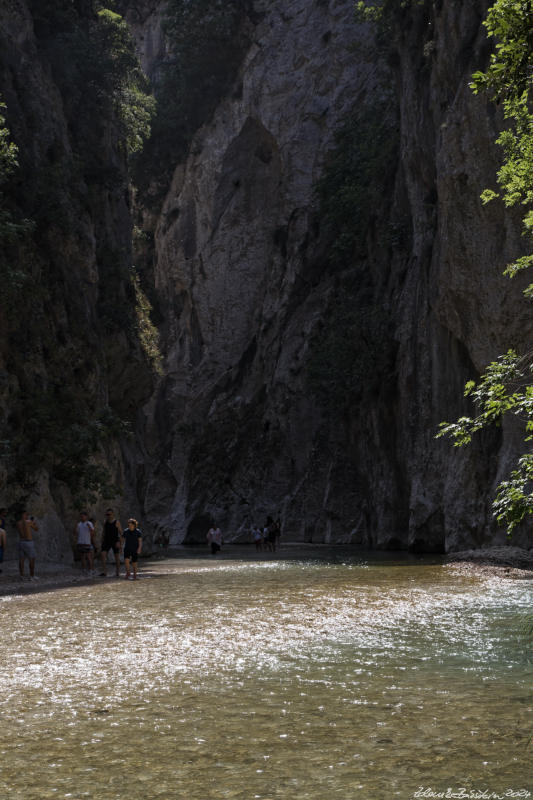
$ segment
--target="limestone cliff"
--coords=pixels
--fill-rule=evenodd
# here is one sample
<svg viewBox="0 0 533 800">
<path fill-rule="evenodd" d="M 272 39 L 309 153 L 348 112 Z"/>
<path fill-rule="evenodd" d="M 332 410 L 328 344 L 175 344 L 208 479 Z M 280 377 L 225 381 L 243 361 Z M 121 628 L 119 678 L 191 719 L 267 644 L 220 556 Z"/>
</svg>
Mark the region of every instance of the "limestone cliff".
<svg viewBox="0 0 533 800">
<path fill-rule="evenodd" d="M 246 537 L 250 524 L 281 513 L 285 539 L 441 551 L 503 540 L 492 520 L 489 496 L 520 446 L 518 431 L 504 426 L 460 454 L 434 437 L 439 422 L 465 411 L 461 387 L 507 347 L 529 348 L 532 336 L 530 313 L 519 284 L 502 277 L 503 267 L 521 248 L 520 219 L 494 205 L 481 206 L 479 192 L 494 184 L 499 154 L 493 142 L 502 123 L 498 110 L 467 88 L 471 73 L 486 64 L 488 50 L 483 23 L 488 1 L 399 3 L 385 35 L 355 21 L 352 0 L 243 0 L 239 35 L 220 97 L 199 109 L 171 108 L 175 124 L 187 116 L 188 126 L 165 130 L 167 153 L 178 153 L 175 163 L 157 163 L 157 141 L 150 160 L 137 161 L 136 273 L 131 272 L 132 215 L 126 159 L 114 106 L 102 104 L 101 77 L 90 42 L 95 13 L 91 0 L 66 5 L 52 0 L 4 0 L 0 4 L 0 93 L 7 104 L 7 122 L 20 151 L 20 168 L 2 190 L 9 212 L 24 232 L 5 244 L 0 267 L 10 276 L 0 316 L 1 501 L 13 509 L 22 502 L 45 520 L 40 555 L 65 554 L 80 482 L 98 486 L 92 512 L 121 497 L 120 515 L 138 513 L 147 534 L 166 531 L 173 542 L 202 540 L 213 518 L 230 538 Z M 157 84 L 173 55 L 164 26 L 165 0 L 116 0 L 131 26 L 144 68 Z M 156 305 L 164 368 L 158 378 L 147 356 L 140 315 L 145 306 L 144 288 Z M 114 487 L 102 488 L 100 467 L 108 467 Z"/>
<path fill-rule="evenodd" d="M 519 222 L 500 208 L 481 207 L 479 193 L 494 182 L 498 155 L 493 144 L 500 120 L 485 99 L 474 97 L 468 87 L 470 74 L 486 62 L 487 46 L 482 24 L 488 3 L 425 2 L 398 12 L 385 51 L 377 45 L 369 28 L 354 23 L 351 1 L 278 0 L 253 6 L 259 17 L 232 94 L 222 99 L 212 118 L 196 134 L 186 162 L 178 164 L 155 229 L 155 282 L 164 320 L 165 377 L 145 413 L 150 475 L 144 499 L 147 518 L 170 531 L 175 541 L 202 539 L 211 517 L 235 537 L 269 513 L 281 512 L 285 536 L 291 539 L 352 542 L 364 546 L 441 550 L 480 544 L 496 537 L 488 496 L 516 448 L 515 433 L 506 429 L 458 454 L 434 437 L 439 422 L 462 412 L 462 385 L 509 345 L 525 346 L 531 338 L 531 322 L 519 289 L 500 274 L 520 245 Z M 399 139 L 393 175 L 374 175 L 382 199 L 371 211 L 363 248 L 354 248 L 352 263 L 334 264 L 328 255 L 332 244 L 314 189 L 335 146 L 335 132 L 350 114 L 356 127 L 383 100 L 389 104 L 391 134 Z M 371 337 L 373 351 L 388 353 L 381 366 L 369 367 L 341 414 L 322 400 L 308 380 L 314 348 L 339 321 L 334 317 L 347 298 L 351 315 L 346 334 L 355 359 Z M 369 309 L 385 315 L 378 334 L 369 324 Z M 154 52 L 154 16 L 147 12 L 145 22 Z"/>
<path fill-rule="evenodd" d="M 119 447 L 127 425 L 134 423 L 138 407 L 152 392 L 151 370 L 141 347 L 136 322 L 135 288 L 131 280 L 131 222 L 127 167 L 115 114 L 102 101 L 102 88 L 87 79 L 94 71 L 95 46 L 90 47 L 96 19 L 91 2 L 66 5 L 6 0 L 0 4 L 0 90 L 10 134 L 18 148 L 18 167 L 2 189 L 1 270 L 4 296 L 0 312 L 0 435 L 2 454 L 0 473 L 0 503 L 8 508 L 8 558 L 16 555 L 14 520 L 23 505 L 40 520 L 40 530 L 36 540 L 38 558 L 72 558 L 71 535 L 79 505 L 91 503 L 91 512 L 99 516 L 104 502 L 115 502 L 123 488 L 130 511 L 138 509 L 134 479 Z"/>
</svg>

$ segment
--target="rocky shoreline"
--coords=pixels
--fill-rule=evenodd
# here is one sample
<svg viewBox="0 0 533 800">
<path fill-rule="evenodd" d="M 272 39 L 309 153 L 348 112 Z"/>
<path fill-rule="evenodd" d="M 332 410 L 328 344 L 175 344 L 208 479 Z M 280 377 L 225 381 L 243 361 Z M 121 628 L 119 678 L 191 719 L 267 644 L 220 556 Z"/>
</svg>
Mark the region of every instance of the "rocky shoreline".
<svg viewBox="0 0 533 800">
<path fill-rule="evenodd" d="M 49 562 L 41 561 L 36 564 L 36 577 L 31 581 L 28 575 L 28 564 L 25 565 L 25 575 L 22 579 L 18 572 L 18 560 L 8 560 L 3 563 L 0 575 L 0 597 L 5 596 L 27 594 L 61 588 L 76 584 L 86 584 L 95 582 L 96 576 L 89 576 L 83 573 L 78 566 L 69 565 L 59 562 Z M 115 573 L 110 567 L 108 571 L 108 578 L 99 577 L 98 580 L 111 580 L 110 576 Z M 98 568 L 97 575 L 100 571 Z"/>
<path fill-rule="evenodd" d="M 493 574 L 506 577 L 527 578 L 533 578 L 533 551 L 513 546 L 496 546 L 482 549 L 460 551 L 448 554 L 448 561 L 451 566 L 465 570 Z"/>
</svg>

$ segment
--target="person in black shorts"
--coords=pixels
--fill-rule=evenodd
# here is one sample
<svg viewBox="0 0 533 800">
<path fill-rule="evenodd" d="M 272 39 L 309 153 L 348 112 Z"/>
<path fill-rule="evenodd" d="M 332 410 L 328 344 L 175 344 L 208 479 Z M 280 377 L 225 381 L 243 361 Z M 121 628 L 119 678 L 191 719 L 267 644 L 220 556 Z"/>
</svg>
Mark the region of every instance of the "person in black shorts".
<svg viewBox="0 0 533 800">
<path fill-rule="evenodd" d="M 103 529 L 101 550 L 102 570 L 101 576 L 107 576 L 107 559 L 109 550 L 113 550 L 115 562 L 116 577 L 119 577 L 120 567 L 120 551 L 123 532 L 120 522 L 116 519 L 112 508 L 107 508 Z"/>
<path fill-rule="evenodd" d="M 128 527 L 124 532 L 124 560 L 126 572 L 125 577 L 127 581 L 130 577 L 130 560 L 133 566 L 133 580 L 137 580 L 137 567 L 138 557 L 141 552 L 142 546 L 142 534 L 137 525 L 137 520 L 130 518 L 128 521 Z"/>
</svg>

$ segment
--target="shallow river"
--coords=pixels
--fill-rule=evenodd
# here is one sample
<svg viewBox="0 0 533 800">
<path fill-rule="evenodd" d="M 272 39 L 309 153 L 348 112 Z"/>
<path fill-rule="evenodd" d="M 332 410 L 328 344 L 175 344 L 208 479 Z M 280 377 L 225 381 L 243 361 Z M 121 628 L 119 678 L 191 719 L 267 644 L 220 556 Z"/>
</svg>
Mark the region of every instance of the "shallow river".
<svg viewBox="0 0 533 800">
<path fill-rule="evenodd" d="M 470 798 L 533 797 L 533 670 L 519 626 L 532 605 L 533 581 L 462 575 L 452 568 L 421 560 L 353 556 L 342 550 L 321 550 L 318 558 L 274 560 L 248 559 L 191 557 L 142 564 L 142 578 L 135 583 L 115 580 L 1 599 L 0 799 L 32 800 L 59 798 L 198 800 L 381 800 L 444 796 Z"/>
</svg>

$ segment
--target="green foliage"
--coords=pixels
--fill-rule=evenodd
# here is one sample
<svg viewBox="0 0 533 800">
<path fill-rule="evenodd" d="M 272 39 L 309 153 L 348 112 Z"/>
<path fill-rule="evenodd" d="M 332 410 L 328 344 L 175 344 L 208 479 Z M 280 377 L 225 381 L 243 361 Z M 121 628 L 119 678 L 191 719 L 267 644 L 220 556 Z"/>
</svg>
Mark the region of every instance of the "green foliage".
<svg viewBox="0 0 533 800">
<path fill-rule="evenodd" d="M 464 395 L 473 398 L 478 413 L 473 417 L 462 417 L 455 423 L 441 423 L 439 436 L 448 435 L 454 439 L 454 446 L 460 446 L 470 443 L 474 433 L 491 423 L 500 421 L 503 414 L 510 413 L 527 420 L 526 429 L 528 433 L 527 440 L 531 438 L 528 431 L 533 430 L 533 388 L 529 383 L 529 376 L 533 374 L 533 363 L 528 363 L 528 359 L 520 358 L 513 349 L 489 365 L 477 384 L 470 380 L 465 386 Z"/>
<path fill-rule="evenodd" d="M 9 175 L 18 167 L 17 154 L 18 156 L 18 148 L 15 143 L 10 140 L 10 134 L 9 130 L 6 126 L 6 121 L 2 111 L 6 107 L 5 103 L 0 101 L 0 185 L 4 182 Z"/>
<path fill-rule="evenodd" d="M 123 320 L 131 320 L 130 336 L 138 347 L 137 301 L 128 270 L 131 262 L 126 229 L 109 227 L 109 209 L 120 211 L 127 186 L 126 155 L 137 151 L 148 132 L 149 115 L 155 104 L 136 57 L 126 22 L 92 0 L 28 0 L 40 53 L 37 59 L 50 70 L 68 126 L 68 144 L 61 135 L 51 137 L 57 126 L 48 121 L 44 123 L 46 148 L 39 144 L 41 115 L 50 113 L 30 91 L 14 86 L 22 100 L 17 132 L 19 171 L 5 189 L 11 216 L 7 225 L 0 207 L 0 269 L 9 334 L 9 348 L 4 354 L 9 372 L 18 378 L 20 392 L 12 391 L 8 416 L 0 432 L 9 481 L 30 488 L 37 469 L 47 469 L 52 479 L 68 486 L 76 502 L 88 502 L 97 495 L 112 496 L 117 492 L 104 462 L 113 442 L 124 436 L 125 426 L 110 409 L 100 407 L 108 329 L 95 324 L 88 312 L 93 301 L 76 279 L 90 259 L 87 217 L 94 223 L 100 283 L 115 293 L 105 299 L 125 304 L 122 316 L 118 308 L 110 309 L 119 328 Z M 12 164 L 14 151 L 2 146 L 10 143 L 7 132 L 0 133 L 0 162 Z M 33 237 L 22 236 L 27 226 L 17 218 L 21 208 L 35 219 Z M 108 273 L 101 253 L 110 249 L 109 242 L 121 253 Z M 25 74 L 13 71 L 18 81 Z"/>
<path fill-rule="evenodd" d="M 327 311 L 324 315 L 324 322 L 311 341 L 307 369 L 307 378 L 310 389 L 330 411 L 344 413 L 363 398 L 374 396 L 392 370 L 393 350 L 390 334 L 390 318 L 382 307 L 358 299 L 356 286 L 353 281 L 344 281 L 330 299 Z"/>
<path fill-rule="evenodd" d="M 486 189 L 482 196 L 484 204 L 500 196 L 506 206 L 524 205 L 527 209 L 524 215 L 524 233 L 530 237 L 533 231 L 533 115 L 531 111 L 531 92 L 533 84 L 533 27 L 531 23 L 533 11 L 531 0 L 499 0 L 490 8 L 485 23 L 489 36 L 496 39 L 495 51 L 491 56 L 487 70 L 474 73 L 471 87 L 475 93 L 489 92 L 493 100 L 503 103 L 504 117 L 511 125 L 497 137 L 497 143 L 502 147 L 504 159 L 497 176 L 502 195 Z M 532 264 L 532 256 L 525 256 L 507 267 L 506 273 L 511 277 Z M 527 294 L 533 293 L 530 286 Z"/>
<path fill-rule="evenodd" d="M 427 0 L 355 0 L 355 20 L 361 23 L 371 23 L 375 28 L 378 42 L 386 49 L 390 47 L 393 39 L 401 28 L 402 17 L 409 11 L 427 5 Z"/>
<path fill-rule="evenodd" d="M 162 356 L 159 345 L 159 334 L 157 329 L 153 323 L 151 318 L 152 306 L 142 288 L 139 276 L 133 267 L 131 274 L 131 281 L 135 293 L 136 307 L 136 333 L 142 349 L 147 359 L 154 369 L 157 374 L 162 375 Z"/>
<path fill-rule="evenodd" d="M 118 489 L 111 484 L 109 471 L 95 458 L 95 454 L 104 452 L 103 448 L 115 438 L 126 434 L 129 428 L 108 406 L 96 412 L 92 411 L 85 400 L 82 391 L 77 392 L 70 385 L 60 383 L 42 390 L 26 392 L 20 412 L 21 420 L 16 433 L 7 444 L 6 460 L 21 486 L 29 486 L 36 464 L 49 471 L 53 478 L 66 484 L 71 492 L 75 503 L 93 503 L 98 494 L 111 497 L 118 493 Z"/>
<path fill-rule="evenodd" d="M 152 320 L 152 306 L 142 286 L 140 276 L 135 267 L 129 267 L 125 261 L 121 252 L 110 249 L 102 249 L 99 260 L 99 271 L 100 275 L 98 312 L 104 331 L 109 334 L 125 332 L 133 344 L 139 344 L 148 362 L 157 374 L 161 374 L 162 357 L 159 345 L 159 333 Z"/>
<path fill-rule="evenodd" d="M 367 255 L 368 236 L 372 229 L 377 231 L 380 245 L 389 248 L 393 239 L 396 246 L 402 245 L 402 230 L 383 221 L 384 197 L 391 185 L 396 167 L 399 139 L 393 103 L 384 101 L 362 110 L 358 108 L 349 114 L 336 136 L 335 145 L 326 162 L 324 172 L 316 187 L 321 223 L 328 246 L 328 266 L 336 272 L 343 272 L 338 287 L 329 300 L 324 326 L 319 329 L 310 344 L 307 366 L 307 380 L 311 391 L 320 399 L 323 406 L 334 412 L 346 413 L 352 405 L 375 394 L 391 369 L 393 348 L 389 333 L 390 327 L 388 313 L 371 299 L 370 275 L 356 271 L 355 264 Z"/>
<path fill-rule="evenodd" d="M 463 416 L 453 423 L 441 422 L 438 437 L 447 436 L 452 438 L 455 446 L 462 446 L 470 443 L 474 434 L 491 424 L 500 424 L 503 417 L 509 414 L 516 417 L 524 423 L 524 438 L 526 442 L 533 440 L 533 356 L 521 357 L 513 349 L 490 364 L 478 382 L 470 381 L 465 385 L 465 395 L 473 399 L 476 411 L 475 417 Z M 510 535 L 526 515 L 533 513 L 533 456 L 525 454 L 518 461 L 517 468 L 511 472 L 510 479 L 499 484 L 493 506 L 495 516 L 500 523 L 505 524 Z"/>
<path fill-rule="evenodd" d="M 503 481 L 498 486 L 496 497 L 493 504 L 494 512 L 498 521 L 506 525 L 509 535 L 513 532 L 514 528 L 523 521 L 526 516 L 533 513 L 533 495 L 531 491 L 533 484 L 533 455 L 528 454 L 521 457 L 518 461 L 518 468 L 511 471 L 509 480 Z"/>
<path fill-rule="evenodd" d="M 328 158 L 323 176 L 318 182 L 316 190 L 320 205 L 321 220 L 332 243 L 329 256 L 331 263 L 339 266 L 350 265 L 355 257 L 365 256 L 366 250 L 366 238 L 371 222 L 377 216 L 377 209 L 383 206 L 383 197 L 392 178 L 396 165 L 399 142 L 396 120 L 391 117 L 390 106 L 384 103 L 371 106 L 364 110 L 353 110 L 336 136 L 335 148 Z"/>
<path fill-rule="evenodd" d="M 19 269 L 13 266 L 13 251 L 20 250 L 20 243 L 33 229 L 33 224 L 30 220 L 17 218 L 7 206 L 4 194 L 0 190 L 0 279 L 3 288 L 4 302 L 8 314 L 14 300 L 25 283 L 27 276 Z M 11 141 L 10 132 L 6 124 L 6 120 L 2 112 L 6 107 L 5 103 L 0 101 L 0 187 L 4 185 L 7 180 L 18 168 L 18 146 Z"/>
<path fill-rule="evenodd" d="M 150 121 L 155 109 L 155 102 L 151 94 L 148 81 L 141 69 L 127 23 L 115 12 L 102 7 L 94 0 L 89 0 L 78 9 L 78 3 L 53 0 L 29 0 L 38 38 L 51 64 L 55 78 L 62 91 L 68 117 L 72 120 L 73 131 L 85 146 L 78 151 L 90 162 L 99 148 L 107 126 L 114 120 L 123 146 L 128 154 L 137 153 L 150 132 Z"/>
<path fill-rule="evenodd" d="M 361 22 L 382 23 L 399 12 L 417 5 L 423 5 L 425 0 L 356 0 L 355 5 L 356 19 Z"/>
<path fill-rule="evenodd" d="M 150 122 L 155 110 L 155 101 L 150 91 L 148 81 L 141 68 L 136 54 L 127 23 L 119 15 L 108 9 L 103 9 L 98 12 L 98 23 L 93 26 L 91 43 L 96 45 L 102 77 L 103 89 L 114 104 L 121 126 L 122 136 L 129 154 L 139 152 L 150 133 Z"/>
<path fill-rule="evenodd" d="M 153 190 L 153 196 L 148 199 L 148 189 L 168 181 L 176 164 L 185 157 L 194 132 L 210 117 L 220 99 L 229 89 L 234 80 L 245 49 L 249 42 L 246 32 L 246 11 L 249 0 L 169 0 L 165 11 L 164 26 L 168 47 L 168 57 L 160 67 L 154 81 L 154 89 L 157 100 L 157 111 L 152 124 L 152 136 L 135 165 L 135 182 L 142 192 L 145 200 L 158 201 L 158 189 Z"/>
<path fill-rule="evenodd" d="M 481 90 L 491 92 L 494 99 L 508 99 L 519 98 L 531 89 L 533 54 L 533 31 L 531 20 L 533 10 L 531 0 L 497 0 L 489 10 L 484 24 L 489 36 L 497 40 L 494 52 L 491 56 L 489 66 L 485 72 L 479 71 L 474 74 L 471 86 L 476 93 Z"/>
<path fill-rule="evenodd" d="M 533 27 L 531 22 L 533 10 L 531 0 L 498 0 L 489 10 L 485 24 L 489 35 L 497 40 L 487 71 L 474 73 L 471 87 L 474 92 L 489 92 L 494 100 L 503 101 L 504 117 L 511 124 L 496 140 L 503 150 L 504 160 L 497 176 L 503 202 L 508 208 L 519 204 L 525 207 L 524 232 L 529 237 L 533 231 L 533 115 L 530 111 L 533 80 Z M 530 355 L 521 357 L 511 350 L 488 366 L 478 383 L 470 382 L 465 386 L 465 395 L 473 397 L 477 414 L 473 417 L 462 417 L 454 423 L 442 423 L 438 436 L 449 435 L 457 446 L 469 444 L 474 433 L 491 424 L 499 424 L 503 416 L 510 414 L 524 421 L 524 438 L 527 443 L 533 438 L 533 367 Z M 528 451 L 518 461 L 509 478 L 499 484 L 493 506 L 494 514 L 499 522 L 506 525 L 509 535 L 533 510 L 533 457 Z M 505 274 L 511 277 L 533 265 L 533 253 L 519 258 L 506 267 Z M 483 203 L 490 202 L 500 195 L 492 190 L 485 190 L 481 196 Z M 533 297 L 533 283 L 525 291 L 526 296 Z"/>
</svg>

